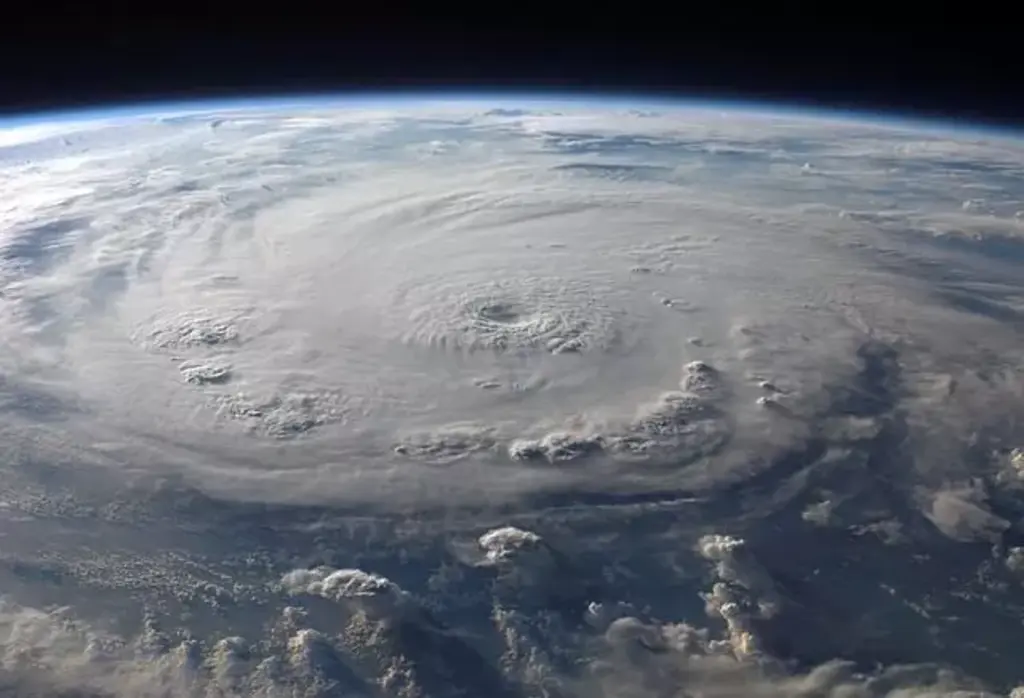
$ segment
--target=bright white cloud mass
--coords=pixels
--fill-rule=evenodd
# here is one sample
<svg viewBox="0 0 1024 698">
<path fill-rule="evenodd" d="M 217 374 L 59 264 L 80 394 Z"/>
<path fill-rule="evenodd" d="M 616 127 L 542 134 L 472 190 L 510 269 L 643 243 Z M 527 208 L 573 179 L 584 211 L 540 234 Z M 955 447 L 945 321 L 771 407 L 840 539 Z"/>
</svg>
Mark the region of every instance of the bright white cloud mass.
<svg viewBox="0 0 1024 698">
<path fill-rule="evenodd" d="M 1024 378 L 1024 139 L 865 121 L 690 107 L 628 108 L 605 102 L 486 104 L 463 101 L 209 109 L 0 130 L 0 410 L 0 695 L 131 696 L 804 696 L 853 697 L 1006 696 L 1024 677 L 1015 653 L 1024 637 L 1024 547 Z"/>
</svg>

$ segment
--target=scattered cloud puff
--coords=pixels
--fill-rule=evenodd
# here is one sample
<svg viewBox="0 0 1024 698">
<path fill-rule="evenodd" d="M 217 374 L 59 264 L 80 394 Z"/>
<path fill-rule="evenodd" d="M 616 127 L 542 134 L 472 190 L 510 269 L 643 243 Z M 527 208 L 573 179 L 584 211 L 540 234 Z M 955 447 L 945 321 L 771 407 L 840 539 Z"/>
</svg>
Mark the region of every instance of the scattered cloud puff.
<svg viewBox="0 0 1024 698">
<path fill-rule="evenodd" d="M 984 493 L 967 486 L 937 492 L 933 497 L 930 510 L 925 513 L 928 517 L 941 532 L 952 539 L 964 542 L 979 540 L 997 542 L 1004 531 L 1010 527 L 1010 522 L 988 510 Z"/>
</svg>

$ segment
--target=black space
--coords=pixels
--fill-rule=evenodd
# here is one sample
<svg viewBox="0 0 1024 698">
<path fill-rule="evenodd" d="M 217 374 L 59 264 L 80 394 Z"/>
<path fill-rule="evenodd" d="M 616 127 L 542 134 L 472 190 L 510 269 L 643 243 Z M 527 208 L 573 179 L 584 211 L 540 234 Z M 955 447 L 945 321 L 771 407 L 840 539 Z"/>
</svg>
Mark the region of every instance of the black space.
<svg viewBox="0 0 1024 698">
<path fill-rule="evenodd" d="M 0 112 L 11 113 L 150 100 L 403 89 L 517 89 L 527 91 L 574 91 L 771 101 L 961 119 L 1009 125 L 1024 124 L 1023 84 L 1015 38 L 997 27 L 981 33 L 930 18 L 912 33 L 877 29 L 891 25 L 888 17 L 868 18 L 865 31 L 820 29 L 840 25 L 841 15 L 817 18 L 779 10 L 759 25 L 756 18 L 737 30 L 717 28 L 710 22 L 636 12 L 644 21 L 604 14 L 595 20 L 557 21 L 523 8 L 497 6 L 481 21 L 439 18 L 372 23 L 351 21 L 340 6 L 321 16 L 304 17 L 302 22 L 224 23 L 196 29 L 197 21 L 100 22 L 95 18 L 64 18 L 55 34 L 54 22 L 0 29 Z M 746 13 L 738 7 L 731 10 L 738 18 Z M 512 30 L 516 22 L 533 27 Z"/>
</svg>

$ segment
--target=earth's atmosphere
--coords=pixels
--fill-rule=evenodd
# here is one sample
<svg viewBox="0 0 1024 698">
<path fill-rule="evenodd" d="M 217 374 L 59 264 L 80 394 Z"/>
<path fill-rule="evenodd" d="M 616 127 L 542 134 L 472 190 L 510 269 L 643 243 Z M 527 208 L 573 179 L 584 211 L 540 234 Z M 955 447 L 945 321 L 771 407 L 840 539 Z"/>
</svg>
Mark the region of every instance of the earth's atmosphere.
<svg viewBox="0 0 1024 698">
<path fill-rule="evenodd" d="M 26 122 L 0 131 L 0 696 L 82 696 L 753 697 L 1008 696 L 1024 677 L 1024 139 L 922 124 L 731 107 L 602 101 L 396 100 L 214 105 Z"/>
</svg>

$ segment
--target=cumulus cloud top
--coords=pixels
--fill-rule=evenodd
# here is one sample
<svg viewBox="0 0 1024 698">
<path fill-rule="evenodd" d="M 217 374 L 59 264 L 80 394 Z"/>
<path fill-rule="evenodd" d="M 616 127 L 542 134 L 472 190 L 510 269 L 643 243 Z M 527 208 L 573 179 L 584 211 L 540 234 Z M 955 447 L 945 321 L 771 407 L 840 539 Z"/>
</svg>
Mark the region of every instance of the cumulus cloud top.
<svg viewBox="0 0 1024 698">
<path fill-rule="evenodd" d="M 386 578 L 356 569 L 344 569 L 317 568 L 306 570 L 294 570 L 285 575 L 282 581 L 283 586 L 293 593 L 305 593 L 317 595 L 332 600 L 351 598 L 387 596 L 395 596 L 402 591 Z"/>
<path fill-rule="evenodd" d="M 479 538 L 479 543 L 486 553 L 487 559 L 492 562 L 498 562 L 508 560 L 521 553 L 529 553 L 541 547 L 542 539 L 537 534 L 509 526 L 505 526 L 488 531 Z"/>
</svg>

